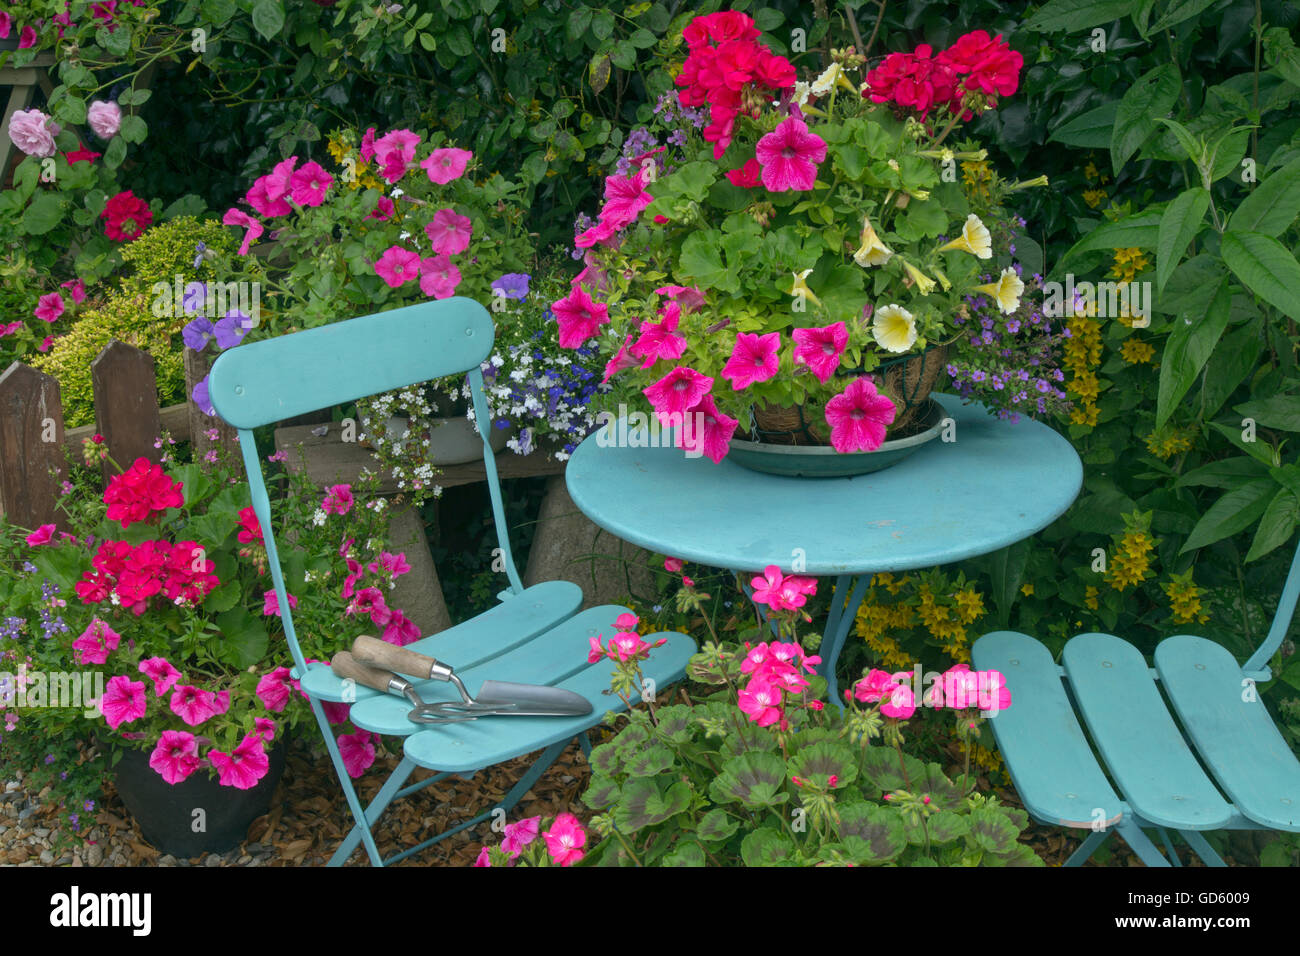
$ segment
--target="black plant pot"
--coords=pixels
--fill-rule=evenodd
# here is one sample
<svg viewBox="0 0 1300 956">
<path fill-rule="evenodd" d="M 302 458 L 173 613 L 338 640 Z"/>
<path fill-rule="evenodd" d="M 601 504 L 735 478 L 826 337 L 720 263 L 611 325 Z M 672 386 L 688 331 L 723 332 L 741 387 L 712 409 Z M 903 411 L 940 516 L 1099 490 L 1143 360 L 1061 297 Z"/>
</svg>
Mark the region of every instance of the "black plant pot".
<svg viewBox="0 0 1300 956">
<path fill-rule="evenodd" d="M 225 853 L 242 842 L 251 823 L 267 812 L 285 765 L 285 747 L 281 739 L 270 749 L 268 773 L 250 790 L 222 786 L 203 769 L 177 785 L 168 784 L 148 763 L 148 752 L 127 749 L 114 769 L 116 788 L 126 807 L 139 824 L 144 838 L 162 852 L 180 858 L 191 858 L 208 852 Z M 204 829 L 194 832 L 197 819 L 202 819 Z M 203 810 L 201 818 L 194 813 Z"/>
</svg>

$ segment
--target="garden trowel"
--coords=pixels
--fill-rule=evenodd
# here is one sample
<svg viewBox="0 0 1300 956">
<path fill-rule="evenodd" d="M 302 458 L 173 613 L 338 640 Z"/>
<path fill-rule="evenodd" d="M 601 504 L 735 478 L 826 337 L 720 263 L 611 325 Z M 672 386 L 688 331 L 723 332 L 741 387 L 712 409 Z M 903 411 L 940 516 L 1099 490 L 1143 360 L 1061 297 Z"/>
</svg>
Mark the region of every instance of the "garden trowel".
<svg viewBox="0 0 1300 956">
<path fill-rule="evenodd" d="M 416 706 L 407 716 L 410 721 L 422 723 L 449 723 L 476 719 L 476 715 L 441 715 L 427 712 L 428 705 L 417 695 L 411 682 L 392 672 L 369 666 L 358 661 L 348 651 L 338 651 L 330 662 L 331 672 L 341 680 L 352 680 L 358 684 L 380 691 L 404 697 Z"/>
<path fill-rule="evenodd" d="M 568 690 L 546 686 L 499 681 L 485 681 L 477 695 L 472 697 L 451 667 L 429 656 L 396 646 L 376 638 L 364 635 L 357 638 L 352 649 L 352 656 L 361 663 L 424 679 L 452 682 L 463 699 L 459 702 L 441 702 L 426 704 L 412 712 L 412 720 L 416 713 L 442 717 L 521 716 L 583 716 L 593 712 L 593 706 L 585 697 Z"/>
</svg>

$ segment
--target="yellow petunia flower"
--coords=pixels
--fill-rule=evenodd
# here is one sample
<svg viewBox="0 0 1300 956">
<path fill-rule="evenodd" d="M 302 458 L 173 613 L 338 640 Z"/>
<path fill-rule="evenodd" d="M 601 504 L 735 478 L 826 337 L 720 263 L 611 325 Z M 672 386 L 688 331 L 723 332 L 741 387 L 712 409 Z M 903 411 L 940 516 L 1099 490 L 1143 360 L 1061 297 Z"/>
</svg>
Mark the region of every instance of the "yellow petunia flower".
<svg viewBox="0 0 1300 956">
<path fill-rule="evenodd" d="M 854 254 L 854 261 L 862 267 L 883 265 L 892 257 L 893 253 L 880 239 L 872 226 L 868 217 L 864 217 L 864 221 L 860 248 Z"/>
<path fill-rule="evenodd" d="M 981 259 L 988 259 L 992 257 L 991 240 L 991 235 L 988 229 L 976 215 L 970 214 L 963 225 L 961 236 L 940 247 L 938 251 L 960 250 L 965 251 Z"/>
<path fill-rule="evenodd" d="M 917 337 L 916 323 L 912 314 L 898 304 L 891 304 L 876 311 L 873 321 L 873 334 L 878 344 L 888 351 L 898 353 L 906 352 L 915 344 Z"/>
<path fill-rule="evenodd" d="M 814 269 L 810 268 L 798 273 L 793 273 L 793 284 L 788 293 L 797 297 L 801 295 L 816 305 L 821 305 L 820 301 L 807 285 L 806 280 Z"/>
<path fill-rule="evenodd" d="M 976 286 L 973 291 L 986 294 L 995 299 L 1001 312 L 1008 314 L 1014 312 L 1019 305 L 1019 300 L 1025 289 L 1024 283 L 1012 268 L 1004 268 L 1001 273 L 998 282 Z"/>
<path fill-rule="evenodd" d="M 905 260 L 903 262 L 905 271 L 915 284 L 922 296 L 928 295 L 933 289 L 936 283 L 935 280 L 931 279 L 910 263 Z"/>
</svg>

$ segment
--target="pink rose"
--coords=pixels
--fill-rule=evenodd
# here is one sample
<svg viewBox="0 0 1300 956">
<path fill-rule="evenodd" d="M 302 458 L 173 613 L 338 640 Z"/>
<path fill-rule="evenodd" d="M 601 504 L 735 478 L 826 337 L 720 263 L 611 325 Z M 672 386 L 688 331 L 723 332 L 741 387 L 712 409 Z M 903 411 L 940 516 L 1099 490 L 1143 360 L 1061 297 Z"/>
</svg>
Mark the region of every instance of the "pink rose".
<svg viewBox="0 0 1300 956">
<path fill-rule="evenodd" d="M 28 155 L 43 158 L 54 156 L 56 150 L 54 136 L 60 132 L 60 127 L 48 116 L 37 109 L 16 111 L 11 118 L 8 131 L 11 140 L 20 150 Z"/>
<path fill-rule="evenodd" d="M 116 102 L 95 100 L 89 106 L 87 112 L 87 121 L 94 133 L 102 139 L 109 140 L 118 133 L 122 118 L 122 111 Z"/>
</svg>

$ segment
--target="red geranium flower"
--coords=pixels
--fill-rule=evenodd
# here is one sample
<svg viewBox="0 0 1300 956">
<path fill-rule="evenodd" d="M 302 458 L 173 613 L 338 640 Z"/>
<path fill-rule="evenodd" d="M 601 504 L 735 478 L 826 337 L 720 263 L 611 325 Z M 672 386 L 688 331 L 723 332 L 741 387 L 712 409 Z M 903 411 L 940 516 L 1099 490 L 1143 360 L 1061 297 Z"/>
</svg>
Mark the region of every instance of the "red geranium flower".
<svg viewBox="0 0 1300 956">
<path fill-rule="evenodd" d="M 137 459 L 127 471 L 113 477 L 104 493 L 104 501 L 108 505 L 107 516 L 110 520 L 119 520 L 125 529 L 133 523 L 146 521 L 152 513 L 183 507 L 182 483 L 174 481 L 166 475 L 161 467 L 142 457 Z"/>
<path fill-rule="evenodd" d="M 130 191 L 123 191 L 109 199 L 101 215 L 106 221 L 105 231 L 109 238 L 118 241 L 130 241 L 138 237 L 152 222 L 152 215 L 146 202 L 136 196 Z"/>
</svg>

